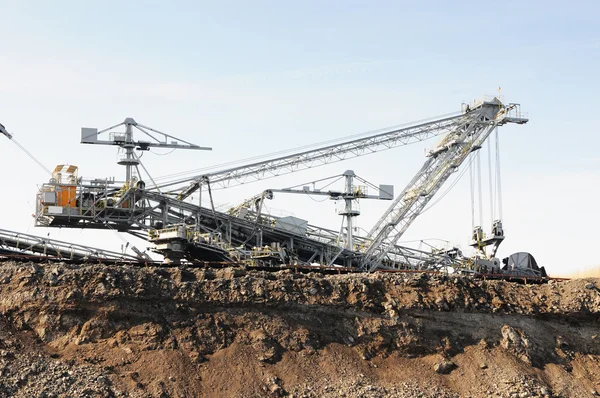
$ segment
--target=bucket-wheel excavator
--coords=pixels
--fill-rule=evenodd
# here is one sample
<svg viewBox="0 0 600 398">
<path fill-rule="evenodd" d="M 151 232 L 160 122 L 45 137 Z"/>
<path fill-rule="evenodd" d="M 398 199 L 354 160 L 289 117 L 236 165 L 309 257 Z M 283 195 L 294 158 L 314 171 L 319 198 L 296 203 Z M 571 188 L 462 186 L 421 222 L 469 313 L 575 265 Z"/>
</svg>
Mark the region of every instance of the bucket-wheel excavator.
<svg viewBox="0 0 600 398">
<path fill-rule="evenodd" d="M 405 247 L 398 244 L 400 238 L 453 173 L 475 152 L 479 150 L 494 129 L 507 123 L 524 124 L 529 120 L 521 112 L 519 104 L 505 104 L 496 96 L 464 105 L 460 112 L 404 126 L 381 130 L 293 153 L 211 172 L 157 183 L 148 175 L 149 181 L 142 180 L 139 167 L 143 167 L 133 149 L 143 151 L 152 146 L 168 145 L 173 148 L 205 149 L 140 124 L 129 118 L 119 125 L 103 130 L 82 128 L 82 143 L 119 145 L 127 154 L 119 163 L 127 167 L 126 181 L 100 179 L 86 180 L 79 178 L 73 184 L 73 200 L 66 205 L 44 201 L 45 192 L 56 192 L 65 189 L 65 184 L 55 180 L 43 185 L 38 195 L 36 221 L 42 227 L 109 228 L 147 239 L 155 245 L 153 249 L 164 256 L 167 262 L 231 262 L 254 265 L 293 265 L 342 267 L 364 271 L 451 267 L 459 269 L 468 262 L 458 250 L 424 250 Z M 305 220 L 293 216 L 281 217 L 260 213 L 259 208 L 245 205 L 232 212 L 217 211 L 213 199 L 213 188 L 225 188 L 296 172 L 422 141 L 437 136 L 444 136 L 439 145 L 427 154 L 427 159 L 417 174 L 392 202 L 389 208 L 365 236 L 348 236 L 340 243 L 340 232 L 315 226 Z M 136 141 L 132 133 L 134 127 L 149 137 L 151 141 Z M 344 192 L 351 201 L 354 187 L 350 184 Z M 111 131 L 121 125 L 126 127 L 125 133 Z M 110 134 L 108 141 L 97 138 L 104 133 Z M 197 204 L 188 199 L 194 194 L 199 197 Z M 351 206 L 343 215 L 347 217 L 353 213 Z M 257 202 L 264 201 L 264 193 L 260 193 Z M 202 195 L 210 204 L 203 207 Z"/>
</svg>

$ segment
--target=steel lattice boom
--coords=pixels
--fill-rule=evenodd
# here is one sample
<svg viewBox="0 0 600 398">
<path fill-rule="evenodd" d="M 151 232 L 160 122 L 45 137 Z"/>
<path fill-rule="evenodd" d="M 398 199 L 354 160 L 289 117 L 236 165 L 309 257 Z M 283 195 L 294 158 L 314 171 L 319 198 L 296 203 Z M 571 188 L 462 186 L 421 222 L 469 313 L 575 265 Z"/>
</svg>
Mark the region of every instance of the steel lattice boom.
<svg viewBox="0 0 600 398">
<path fill-rule="evenodd" d="M 169 182 L 158 186 L 162 188 L 177 185 L 191 181 L 188 187 L 181 191 L 177 198 L 182 200 L 188 197 L 203 185 L 208 183 L 213 187 L 229 187 L 276 176 L 282 175 L 373 153 L 425 140 L 452 131 L 463 118 L 462 114 L 430 121 L 416 125 L 380 132 L 369 136 L 277 158 L 253 163 L 185 179 Z"/>
<path fill-rule="evenodd" d="M 368 244 L 363 248 L 364 252 L 360 267 L 367 270 L 373 270 L 381 265 L 388 254 L 411 224 L 422 211 L 452 173 L 456 171 L 472 151 L 478 150 L 496 126 L 509 122 L 524 123 L 528 120 L 520 117 L 507 117 L 512 105 L 504 106 L 496 97 L 492 101 L 485 101 L 467 112 L 462 118 L 456 120 L 454 128 L 433 151 L 429 153 L 428 158 L 420 170 L 374 226 L 366 237 Z"/>
</svg>

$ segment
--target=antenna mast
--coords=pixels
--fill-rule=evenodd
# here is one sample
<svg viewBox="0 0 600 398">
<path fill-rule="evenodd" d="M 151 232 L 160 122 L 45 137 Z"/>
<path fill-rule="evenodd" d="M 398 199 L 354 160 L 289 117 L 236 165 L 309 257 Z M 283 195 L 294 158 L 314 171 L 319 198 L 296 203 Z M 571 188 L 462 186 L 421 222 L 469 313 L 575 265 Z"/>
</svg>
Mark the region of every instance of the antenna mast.
<svg viewBox="0 0 600 398">
<path fill-rule="evenodd" d="M 163 132 L 154 129 L 136 122 L 133 118 L 128 117 L 123 122 L 103 130 L 99 131 L 95 128 L 81 128 L 81 143 L 87 144 L 116 145 L 124 149 L 126 155 L 117 162 L 117 163 L 126 167 L 126 182 L 132 181 L 133 173 L 133 168 L 137 168 L 140 163 L 140 161 L 134 152 L 135 149 L 140 150 L 148 150 L 152 147 L 179 149 L 208 150 L 213 150 L 209 147 L 201 147 Z M 134 128 L 149 137 L 150 141 L 135 140 L 133 136 Z M 109 131 L 109 140 L 100 140 L 98 136 Z M 111 131 L 121 126 L 125 126 L 125 132 L 119 132 Z"/>
</svg>

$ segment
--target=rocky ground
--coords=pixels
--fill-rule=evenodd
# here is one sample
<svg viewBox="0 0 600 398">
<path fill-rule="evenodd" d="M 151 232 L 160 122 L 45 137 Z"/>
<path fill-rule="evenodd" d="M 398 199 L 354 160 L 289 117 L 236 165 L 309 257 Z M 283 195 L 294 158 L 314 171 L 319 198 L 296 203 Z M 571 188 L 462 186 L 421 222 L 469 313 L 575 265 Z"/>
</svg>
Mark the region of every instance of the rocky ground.
<svg viewBox="0 0 600 398">
<path fill-rule="evenodd" d="M 272 273 L 229 268 L 220 270 L 117 266 L 15 263 L 0 263 L 0 396 L 33 397 L 426 397 L 593 397 L 600 391 L 600 279 L 582 279 L 539 285 L 523 285 L 501 281 L 474 281 L 470 279 L 422 274 L 319 275 L 284 271 Z"/>
</svg>

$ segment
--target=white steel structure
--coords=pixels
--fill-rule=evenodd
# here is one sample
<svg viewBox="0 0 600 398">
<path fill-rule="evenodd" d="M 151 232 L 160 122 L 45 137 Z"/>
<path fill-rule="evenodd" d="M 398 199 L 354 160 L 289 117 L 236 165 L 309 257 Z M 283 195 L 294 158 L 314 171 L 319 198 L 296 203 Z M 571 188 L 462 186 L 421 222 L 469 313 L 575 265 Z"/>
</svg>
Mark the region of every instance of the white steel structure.
<svg viewBox="0 0 600 398">
<path fill-rule="evenodd" d="M 377 131 L 364 137 L 354 139 L 276 158 L 235 167 L 193 177 L 172 181 L 159 185 L 160 188 L 172 187 L 187 183 L 190 185 L 177 196 L 180 201 L 184 199 L 206 184 L 224 188 L 272 177 L 283 175 L 327 164 L 370 154 L 421 141 L 450 132 L 465 118 L 465 114 L 456 114 L 452 116 L 436 119 L 405 127 Z"/>
<path fill-rule="evenodd" d="M 185 257 L 193 261 L 208 256 L 219 260 L 238 259 L 241 252 L 248 253 L 261 246 L 262 257 L 279 258 L 285 263 L 292 261 L 304 264 L 347 265 L 368 271 L 379 268 L 428 267 L 450 263 L 460 256 L 448 251 L 428 254 L 421 251 L 397 246 L 398 240 L 448 178 L 465 160 L 471 152 L 478 150 L 494 128 L 507 123 L 526 123 L 518 104 L 504 104 L 495 96 L 462 108 L 462 112 L 403 127 L 377 131 L 360 137 L 287 155 L 182 179 L 173 179 L 146 190 L 145 184 L 133 183 L 131 170 L 140 163 L 132 149 L 145 149 L 153 145 L 173 145 L 164 141 L 152 143 L 132 140 L 130 132 L 134 126 L 144 133 L 157 132 L 130 119 L 125 119 L 126 132 L 124 136 L 112 136 L 109 142 L 97 141 L 97 131 L 82 131 L 82 142 L 118 145 L 126 149 L 126 156 L 120 163 L 127 167 L 126 183 L 117 183 L 113 180 L 93 180 L 86 182 L 80 179 L 73 186 L 74 197 L 68 206 L 46 205 L 41 198 L 47 193 L 63 189 L 56 182 L 44 185 L 38 197 L 37 225 L 82 228 L 112 228 L 141 236 L 135 230 L 147 230 L 161 253 L 175 261 Z M 217 212 L 212 203 L 211 187 L 223 188 L 298 171 L 373 153 L 421 141 L 444 134 L 444 139 L 429 155 L 423 167 L 394 201 L 366 237 L 350 236 L 342 246 L 337 243 L 339 234 L 322 228 L 311 226 L 308 222 L 255 214 L 250 217 Z M 184 201 L 193 193 L 206 187 L 211 200 L 211 207 L 206 209 Z M 351 229 L 354 210 L 350 204 L 344 214 Z M 266 246 L 279 251 L 277 256 L 264 255 Z M 353 195 L 352 178 L 347 177 L 347 194 Z M 176 193 L 174 197 L 160 193 L 165 187 Z M 180 146 L 192 149 L 206 149 L 187 143 Z"/>
<path fill-rule="evenodd" d="M 107 250 L 38 236 L 0 229 L 0 256 L 15 257 L 30 259 L 50 259 L 92 262 L 153 262 L 153 260 L 144 253 L 139 252 L 137 256 L 109 251 Z"/>
<path fill-rule="evenodd" d="M 153 147 L 179 149 L 212 150 L 208 147 L 201 147 L 152 128 L 136 122 L 133 118 L 126 118 L 123 122 L 99 131 L 95 128 L 81 128 L 81 143 L 87 144 L 114 145 L 124 148 L 125 154 L 117 163 L 126 167 L 126 183 L 132 180 L 134 168 L 141 164 L 134 151 L 136 149 L 144 151 Z M 134 128 L 145 135 L 150 140 L 135 140 L 133 134 Z M 109 140 L 100 140 L 99 136 L 104 133 L 109 133 Z M 125 132 L 115 132 L 113 130 L 121 126 L 125 126 Z"/>
<path fill-rule="evenodd" d="M 230 210 L 229 214 L 235 215 L 239 217 L 245 217 L 249 211 L 253 211 L 257 220 L 261 217 L 263 205 L 265 199 L 273 199 L 273 193 L 289 193 L 307 195 L 326 196 L 335 201 L 342 200 L 342 206 L 338 206 L 337 214 L 343 216 L 343 221 L 339 235 L 338 244 L 350 251 L 355 251 L 353 219 L 361 214 L 358 205 L 360 199 L 393 200 L 393 185 L 380 185 L 377 187 L 365 180 L 355 174 L 353 170 L 347 170 L 340 176 L 335 176 L 308 183 L 313 185 L 312 190 L 310 185 L 304 185 L 301 190 L 295 187 L 280 189 L 269 189 L 264 191 L 260 194 L 256 195 Z M 344 179 L 344 191 L 329 189 L 316 188 L 315 183 L 322 183 L 337 177 L 336 181 L 342 178 Z M 379 193 L 376 195 L 368 194 L 369 186 L 376 189 Z M 356 185 L 354 180 L 359 180 L 364 185 Z M 330 187 L 331 182 L 325 186 Z"/>
<path fill-rule="evenodd" d="M 484 142 L 496 127 L 510 122 L 522 124 L 528 121 L 517 113 L 518 107 L 513 104 L 506 107 L 496 98 L 476 104 L 466 112 L 461 124 L 457 124 L 453 130 L 447 134 L 435 150 L 429 152 L 427 160 L 420 170 L 373 227 L 368 234 L 366 238 L 369 243 L 364 249 L 364 255 L 361 261 L 361 268 L 367 270 L 373 270 L 383 265 L 384 261 L 392 248 L 441 187 L 451 174 L 455 172 L 472 151 L 479 150 Z M 387 258 L 393 263 L 395 258 Z"/>
</svg>

